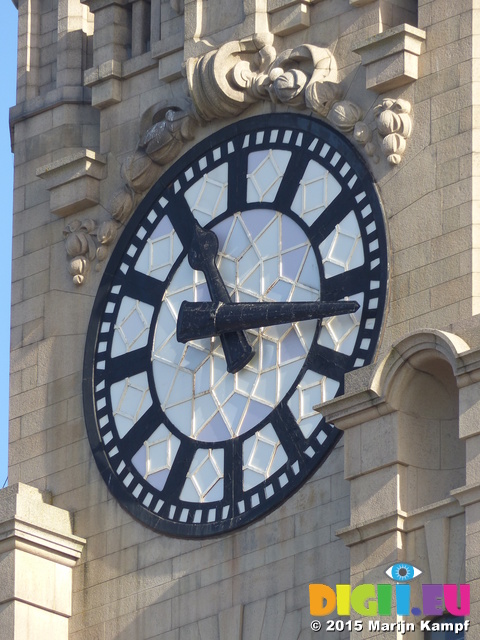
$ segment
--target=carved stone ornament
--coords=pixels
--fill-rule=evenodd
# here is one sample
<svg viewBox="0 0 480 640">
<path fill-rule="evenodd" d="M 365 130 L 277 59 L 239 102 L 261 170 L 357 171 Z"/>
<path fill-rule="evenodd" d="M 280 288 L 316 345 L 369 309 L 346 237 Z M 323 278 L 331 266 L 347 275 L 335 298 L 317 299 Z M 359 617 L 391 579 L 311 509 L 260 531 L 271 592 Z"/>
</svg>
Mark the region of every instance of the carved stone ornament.
<svg viewBox="0 0 480 640">
<path fill-rule="evenodd" d="M 135 208 L 141 194 L 150 188 L 161 173 L 161 167 L 173 161 L 179 155 L 185 141 L 193 140 L 196 127 L 214 119 L 236 117 L 254 103 L 263 100 L 311 110 L 330 121 L 332 125 L 344 132 L 351 132 L 362 116 L 360 108 L 350 101 L 340 100 L 341 92 L 337 80 L 337 67 L 333 55 L 326 49 L 307 44 L 285 51 L 278 55 L 272 44 L 274 37 L 270 34 L 260 34 L 246 40 L 231 42 L 200 57 L 186 60 L 185 69 L 192 105 L 190 110 L 173 108 L 166 110 L 163 120 L 152 125 L 141 138 L 136 150 L 123 164 L 121 170 L 124 186 L 111 200 L 108 208 L 113 218 L 122 223 L 126 222 Z"/>
<path fill-rule="evenodd" d="M 161 173 L 161 167 L 173 161 L 179 154 L 185 142 L 193 139 L 195 129 L 198 125 L 198 120 L 191 114 L 183 110 L 173 108 L 167 110 L 163 119 L 150 127 L 141 138 L 136 151 L 123 162 L 121 169 L 121 175 L 124 181 L 124 187 L 112 197 L 108 207 L 111 216 L 120 223 L 126 222 L 135 208 L 139 195 L 143 193 L 150 188 Z"/>
<path fill-rule="evenodd" d="M 374 110 L 378 132 L 383 139 L 382 144 L 383 151 L 388 161 L 392 164 L 399 164 L 406 147 L 406 140 L 410 137 L 412 132 L 411 105 L 408 101 L 401 99 L 397 100 L 389 99 L 384 99 L 381 104 L 377 105 Z"/>
<path fill-rule="evenodd" d="M 64 228 L 64 235 L 67 254 L 70 259 L 69 266 L 69 272 L 73 278 L 73 282 L 78 285 L 82 284 L 90 267 L 90 264 L 97 260 L 96 270 L 100 268 L 98 263 L 104 261 L 108 255 L 108 247 L 116 238 L 119 225 L 113 221 L 108 221 L 98 224 L 93 220 L 88 219 L 81 221 L 76 219 Z"/>
<path fill-rule="evenodd" d="M 108 209 L 113 219 L 122 224 L 128 220 L 142 196 L 154 183 L 162 173 L 162 167 L 172 162 L 181 152 L 185 142 L 193 139 L 197 127 L 215 119 L 237 117 L 254 103 L 262 100 L 309 110 L 328 121 L 341 132 L 352 135 L 355 140 L 375 162 L 380 161 L 372 129 L 363 119 L 361 108 L 351 101 L 343 99 L 337 79 L 337 65 L 334 57 L 327 49 L 307 44 L 283 51 L 279 56 L 273 46 L 273 34 L 265 33 L 244 40 L 230 42 L 200 57 L 188 59 L 184 65 L 191 102 L 189 106 L 181 109 L 175 106 L 163 110 L 163 118 L 145 129 L 134 153 L 122 163 L 121 174 L 125 185 L 111 199 Z M 382 139 L 382 147 L 388 161 L 393 164 L 399 164 L 406 145 L 406 140 L 411 134 L 410 104 L 404 100 L 385 99 L 374 111 L 378 132 Z M 76 261 L 74 275 L 78 284 L 83 280 L 83 272 Z M 90 253 L 86 251 L 81 255 L 86 256 Z"/>
</svg>

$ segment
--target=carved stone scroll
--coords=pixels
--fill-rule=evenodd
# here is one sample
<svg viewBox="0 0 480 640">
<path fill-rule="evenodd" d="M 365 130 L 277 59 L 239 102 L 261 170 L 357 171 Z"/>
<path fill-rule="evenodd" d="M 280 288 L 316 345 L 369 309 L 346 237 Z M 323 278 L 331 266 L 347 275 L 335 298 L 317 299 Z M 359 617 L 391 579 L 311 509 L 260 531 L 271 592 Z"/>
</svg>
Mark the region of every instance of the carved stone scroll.
<svg viewBox="0 0 480 640">
<path fill-rule="evenodd" d="M 308 108 L 325 117 L 332 105 L 341 96 L 337 84 L 336 63 L 334 57 L 327 49 L 307 44 L 282 52 L 279 56 L 272 45 L 273 39 L 272 34 L 258 34 L 254 38 L 237 42 L 230 42 L 204 56 L 187 60 L 186 71 L 189 90 L 197 113 L 202 120 L 209 121 L 214 119 L 237 116 L 252 104 L 260 100 L 269 100 L 275 103 L 283 103 L 302 108 Z"/>
</svg>

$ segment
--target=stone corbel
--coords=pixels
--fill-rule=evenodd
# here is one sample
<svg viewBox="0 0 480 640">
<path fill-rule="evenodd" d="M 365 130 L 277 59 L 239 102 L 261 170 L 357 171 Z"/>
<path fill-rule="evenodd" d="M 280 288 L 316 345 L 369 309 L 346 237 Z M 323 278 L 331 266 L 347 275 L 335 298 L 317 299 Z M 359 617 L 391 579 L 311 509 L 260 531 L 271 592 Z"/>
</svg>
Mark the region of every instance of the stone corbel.
<svg viewBox="0 0 480 640">
<path fill-rule="evenodd" d="M 92 150 L 82 149 L 74 153 L 37 169 L 36 175 L 46 181 L 46 186 L 50 193 L 50 210 L 58 216 L 67 216 L 98 204 L 100 198 L 99 185 L 101 180 L 106 177 L 106 157 Z"/>
<path fill-rule="evenodd" d="M 387 30 L 370 38 L 356 47 L 354 51 L 361 56 L 362 64 L 366 69 L 366 88 L 381 93 L 409 84 L 418 78 L 418 61 L 426 35 L 425 31 L 407 24 L 403 24 Z"/>
</svg>

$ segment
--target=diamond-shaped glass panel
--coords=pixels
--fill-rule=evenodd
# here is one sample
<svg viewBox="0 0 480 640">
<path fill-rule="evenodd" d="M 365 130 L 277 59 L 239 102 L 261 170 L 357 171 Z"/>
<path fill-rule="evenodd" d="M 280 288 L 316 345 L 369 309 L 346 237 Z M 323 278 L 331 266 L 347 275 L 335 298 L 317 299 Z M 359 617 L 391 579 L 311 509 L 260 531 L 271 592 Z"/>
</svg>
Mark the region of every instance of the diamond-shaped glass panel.
<svg viewBox="0 0 480 640">
<path fill-rule="evenodd" d="M 120 438 L 123 438 L 133 426 L 152 404 L 152 401 L 149 390 L 147 374 L 142 373 L 113 384 L 110 391 L 111 395 L 112 408 L 116 426 Z"/>
<path fill-rule="evenodd" d="M 182 246 L 177 236 L 169 219 L 165 216 L 161 220 L 147 241 L 135 265 L 135 269 L 140 272 L 162 281 L 166 279 L 171 268 L 181 252 Z"/>
<path fill-rule="evenodd" d="M 185 192 L 185 198 L 195 217 L 202 226 L 208 223 L 212 219 L 225 211 L 227 207 L 228 185 L 228 165 L 225 163 L 215 169 L 204 175 Z"/>
<path fill-rule="evenodd" d="M 146 346 L 148 339 L 148 333 L 154 309 L 152 306 L 126 296 L 122 299 L 116 321 L 112 345 L 112 358 L 136 349 Z"/>
<path fill-rule="evenodd" d="M 347 355 L 351 355 L 354 349 L 359 329 L 364 299 L 364 293 L 359 293 L 344 300 L 353 300 L 359 303 L 359 308 L 354 314 L 346 314 L 323 319 L 322 326 L 318 340 L 318 344 Z"/>
<path fill-rule="evenodd" d="M 325 276 L 328 278 L 360 266 L 364 263 L 364 254 L 360 230 L 353 210 L 342 220 L 321 244 L 320 249 L 325 270 Z"/>
<path fill-rule="evenodd" d="M 180 442 L 164 425 L 160 425 L 146 441 L 132 459 L 133 464 L 145 479 L 154 487 L 162 490 L 180 446 Z"/>
<path fill-rule="evenodd" d="M 206 449 L 198 449 L 194 456 L 183 488 L 180 497 L 183 500 L 200 503 L 220 500 L 223 496 L 224 456 L 223 450 Z"/>
<path fill-rule="evenodd" d="M 305 220 L 307 224 L 311 225 L 331 202 L 337 197 L 341 190 L 340 184 L 329 172 L 316 161 L 311 160 L 307 166 L 292 204 L 292 210 Z"/>
<path fill-rule="evenodd" d="M 291 152 L 279 149 L 275 150 L 253 152 L 249 154 L 248 165 L 247 186 L 247 202 L 273 202 L 277 194 L 282 179 L 291 156 Z"/>
<path fill-rule="evenodd" d="M 316 373 L 312 371 L 308 371 L 287 403 L 305 438 L 310 437 L 320 421 L 321 416 L 313 407 L 333 398 L 338 390 L 339 386 L 338 382 L 325 376 Z"/>
<path fill-rule="evenodd" d="M 254 435 L 243 442 L 243 489 L 247 490 L 264 481 L 278 470 L 286 463 L 288 458 L 272 425 L 268 424 Z"/>
</svg>

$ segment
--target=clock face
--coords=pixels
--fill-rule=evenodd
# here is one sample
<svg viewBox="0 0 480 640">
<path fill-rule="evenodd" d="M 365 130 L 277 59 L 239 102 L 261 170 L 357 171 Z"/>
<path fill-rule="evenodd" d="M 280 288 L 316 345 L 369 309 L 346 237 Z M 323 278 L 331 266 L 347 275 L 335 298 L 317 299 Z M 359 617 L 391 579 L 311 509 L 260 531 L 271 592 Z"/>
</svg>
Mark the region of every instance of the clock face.
<svg viewBox="0 0 480 640">
<path fill-rule="evenodd" d="M 215 535 L 246 524 L 280 504 L 311 475 L 333 448 L 340 433 L 313 408 L 343 392 L 344 373 L 369 363 L 374 355 L 382 323 L 387 281 L 387 252 L 382 210 L 371 179 L 360 157 L 344 137 L 319 121 L 289 113 L 247 119 L 220 131 L 192 149 L 162 176 L 133 216 L 112 255 L 95 302 L 87 338 L 84 372 L 84 401 L 88 435 L 98 467 L 113 494 L 133 516 L 158 531 L 186 537 Z M 300 318 L 297 303 L 352 301 L 358 303 L 358 310 L 326 317 Z M 219 329 L 216 314 L 219 307 L 229 310 L 236 323 L 233 328 Z M 257 318 L 246 322 L 243 311 L 255 307 Z M 286 314 L 278 325 L 271 319 L 282 308 Z"/>
</svg>

